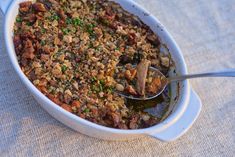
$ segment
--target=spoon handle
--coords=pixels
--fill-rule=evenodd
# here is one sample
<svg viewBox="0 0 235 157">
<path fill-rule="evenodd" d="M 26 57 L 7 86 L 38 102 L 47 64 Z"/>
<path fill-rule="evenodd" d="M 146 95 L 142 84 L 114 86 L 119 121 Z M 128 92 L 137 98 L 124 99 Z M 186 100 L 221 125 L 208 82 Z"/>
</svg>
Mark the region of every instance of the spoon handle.
<svg viewBox="0 0 235 157">
<path fill-rule="evenodd" d="M 177 76 L 168 78 L 168 81 L 171 82 L 175 81 L 179 81 L 187 79 L 195 78 L 204 77 L 235 77 L 235 69 L 229 69 L 222 71 L 208 72 L 206 73 L 192 74 Z"/>
</svg>

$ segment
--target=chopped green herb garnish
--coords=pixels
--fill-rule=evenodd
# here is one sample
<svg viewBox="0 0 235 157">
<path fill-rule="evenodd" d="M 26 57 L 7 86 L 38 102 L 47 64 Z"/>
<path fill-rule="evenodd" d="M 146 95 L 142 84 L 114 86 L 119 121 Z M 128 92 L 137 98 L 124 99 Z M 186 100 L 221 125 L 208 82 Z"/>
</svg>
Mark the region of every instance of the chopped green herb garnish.
<svg viewBox="0 0 235 157">
<path fill-rule="evenodd" d="M 16 22 L 21 23 L 22 22 L 22 18 L 21 17 L 17 17 L 16 20 Z"/>
<path fill-rule="evenodd" d="M 88 95 L 91 95 L 92 93 L 92 91 L 88 91 Z"/>
<path fill-rule="evenodd" d="M 97 83 L 98 81 L 99 91 L 104 91 L 105 85 L 105 81 L 103 80 L 98 80 Z"/>
<path fill-rule="evenodd" d="M 61 18 L 55 13 L 51 13 L 53 14 L 49 17 L 47 18 L 52 21 L 57 20 L 57 21 Z"/>
<path fill-rule="evenodd" d="M 79 63 L 75 63 L 75 68 L 77 69 L 79 67 Z"/>
<path fill-rule="evenodd" d="M 116 47 L 115 50 L 119 51 L 121 49 L 118 47 Z"/>
<path fill-rule="evenodd" d="M 102 84 L 99 84 L 99 91 L 103 91 L 104 89 Z"/>
<path fill-rule="evenodd" d="M 45 28 L 41 28 L 41 32 L 44 33 L 46 32 L 46 29 Z"/>
<path fill-rule="evenodd" d="M 41 26 L 42 26 L 42 21 L 38 21 L 38 25 Z"/>
<path fill-rule="evenodd" d="M 91 83 L 93 84 L 91 88 L 93 92 L 94 91 L 96 93 L 102 92 L 106 89 L 105 85 L 105 81 L 103 80 L 98 80 L 96 79 L 98 78 L 95 77 L 91 78 Z"/>
<path fill-rule="evenodd" d="M 97 78 L 96 77 L 92 77 L 91 80 L 93 82 L 97 81 Z"/>
<path fill-rule="evenodd" d="M 67 66 L 63 65 L 62 65 L 61 69 L 63 73 L 67 70 Z"/>
<path fill-rule="evenodd" d="M 88 24 L 87 27 L 87 31 L 92 37 L 94 34 L 94 27 L 97 25 L 93 24 Z"/>
<path fill-rule="evenodd" d="M 95 47 L 96 52 L 97 51 L 100 51 L 101 47 L 99 46 Z"/>
<path fill-rule="evenodd" d="M 90 109 L 88 108 L 87 107 L 84 111 L 84 113 L 86 113 L 90 112 Z"/>
<path fill-rule="evenodd" d="M 67 28 L 63 28 L 62 31 L 66 36 L 71 30 Z"/>
<path fill-rule="evenodd" d="M 74 21 L 70 18 L 67 18 L 66 20 L 66 24 L 72 24 L 73 22 Z"/>
<path fill-rule="evenodd" d="M 93 30 L 90 29 L 86 31 L 91 35 L 95 34 L 94 33 Z"/>
<path fill-rule="evenodd" d="M 112 93 L 114 91 L 114 87 L 112 86 L 111 86 L 106 89 L 108 93 Z"/>
<path fill-rule="evenodd" d="M 40 44 L 43 46 L 47 43 L 46 42 L 45 40 L 41 40 Z"/>
<path fill-rule="evenodd" d="M 100 83 L 103 87 L 105 85 L 105 81 L 103 80 L 99 80 L 99 85 Z"/>
<path fill-rule="evenodd" d="M 92 91 L 96 92 L 96 93 L 100 92 L 100 88 L 98 86 L 94 85 L 92 85 Z"/>
<path fill-rule="evenodd" d="M 73 25 L 78 26 L 82 26 L 83 24 L 83 23 L 79 18 L 76 18 L 72 19 L 72 21 Z"/>
<path fill-rule="evenodd" d="M 28 26 L 32 26 L 32 23 L 28 22 L 26 22 L 27 27 Z"/>
</svg>

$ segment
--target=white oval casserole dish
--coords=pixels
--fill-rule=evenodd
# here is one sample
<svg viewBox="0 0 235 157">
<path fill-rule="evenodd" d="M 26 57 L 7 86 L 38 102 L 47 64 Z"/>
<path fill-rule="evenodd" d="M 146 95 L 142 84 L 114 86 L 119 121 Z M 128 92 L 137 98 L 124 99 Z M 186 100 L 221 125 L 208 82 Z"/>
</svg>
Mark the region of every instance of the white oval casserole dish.
<svg viewBox="0 0 235 157">
<path fill-rule="evenodd" d="M 188 81 L 184 81 L 179 84 L 171 84 L 172 92 L 172 99 L 168 117 L 158 124 L 149 128 L 134 130 L 124 130 L 105 127 L 88 121 L 81 118 L 66 111 L 54 103 L 39 91 L 28 79 L 21 70 L 17 60 L 12 39 L 13 33 L 13 29 L 15 18 L 18 13 L 18 4 L 26 0 L 1 0 L 0 5 L 1 9 L 5 16 L 4 21 L 4 31 L 5 45 L 12 64 L 17 73 L 22 81 L 41 106 L 52 116 L 64 124 L 73 129 L 89 136 L 107 140 L 123 140 L 137 138 L 145 136 L 151 136 L 164 141 L 171 141 L 176 139 L 185 133 L 191 126 L 198 116 L 201 109 L 201 101 L 194 91 L 191 89 Z M 174 40 L 161 23 L 153 16 L 134 2 L 131 0 L 113 0 L 122 6 L 127 11 L 137 16 L 157 34 L 162 42 L 167 46 L 175 63 L 177 74 L 186 74 L 187 70 L 186 65 L 181 52 Z M 178 100 L 172 100 L 176 95 Z"/>
</svg>

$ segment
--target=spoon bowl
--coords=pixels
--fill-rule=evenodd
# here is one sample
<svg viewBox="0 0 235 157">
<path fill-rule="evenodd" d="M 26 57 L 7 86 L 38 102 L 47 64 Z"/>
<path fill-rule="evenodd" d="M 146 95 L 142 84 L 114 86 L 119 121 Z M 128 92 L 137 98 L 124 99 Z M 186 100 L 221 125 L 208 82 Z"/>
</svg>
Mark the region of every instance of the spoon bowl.
<svg viewBox="0 0 235 157">
<path fill-rule="evenodd" d="M 128 98 L 126 99 L 139 100 L 150 100 L 155 98 L 159 96 L 165 89 L 169 83 L 169 81 L 163 73 L 159 70 L 153 67 L 149 67 L 148 70 L 154 72 L 154 76 L 156 77 L 160 77 L 162 81 L 161 82 L 161 87 L 157 92 L 157 93 L 152 94 L 148 96 L 144 95 L 146 96 L 136 96 L 129 94 L 127 94 L 123 92 L 116 91 L 114 91 L 118 94 L 123 97 Z M 133 67 L 135 67 L 134 65 Z"/>
<path fill-rule="evenodd" d="M 235 77 L 235 69 L 228 69 L 221 71 L 211 72 L 195 74 L 184 75 L 172 77 L 167 78 L 161 71 L 153 67 L 149 67 L 148 70 L 153 71 L 155 76 L 161 77 L 161 88 L 153 95 L 147 97 L 145 96 L 137 96 L 125 94 L 126 93 L 117 92 L 119 95 L 128 99 L 139 100 L 148 100 L 153 99 L 157 97 L 164 91 L 168 84 L 175 81 L 181 81 L 187 79 L 195 78 L 208 77 Z"/>
</svg>

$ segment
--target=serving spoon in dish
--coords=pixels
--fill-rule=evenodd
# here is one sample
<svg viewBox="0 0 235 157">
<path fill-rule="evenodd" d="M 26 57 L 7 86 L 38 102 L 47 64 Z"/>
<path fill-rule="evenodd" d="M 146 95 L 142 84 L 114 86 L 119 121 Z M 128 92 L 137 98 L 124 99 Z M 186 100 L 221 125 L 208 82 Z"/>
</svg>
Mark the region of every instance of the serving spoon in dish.
<svg viewBox="0 0 235 157">
<path fill-rule="evenodd" d="M 118 92 L 119 95 L 128 99 L 137 100 L 148 100 L 156 98 L 158 96 L 164 91 L 168 84 L 169 84 L 172 82 L 178 81 L 182 81 L 188 79 L 196 78 L 209 77 L 235 77 L 235 69 L 228 69 L 221 71 L 208 72 L 204 73 L 192 74 L 184 75 L 169 77 L 167 78 L 162 72 L 157 69 L 153 67 L 149 67 L 149 70 L 155 73 L 155 75 L 161 78 L 161 86 L 158 90 L 157 92 L 152 95 L 148 97 L 144 96 L 141 97 L 133 95 L 129 95 L 122 92 Z"/>
</svg>

